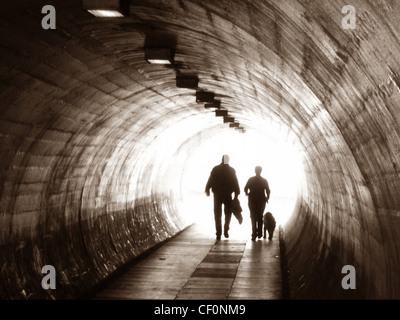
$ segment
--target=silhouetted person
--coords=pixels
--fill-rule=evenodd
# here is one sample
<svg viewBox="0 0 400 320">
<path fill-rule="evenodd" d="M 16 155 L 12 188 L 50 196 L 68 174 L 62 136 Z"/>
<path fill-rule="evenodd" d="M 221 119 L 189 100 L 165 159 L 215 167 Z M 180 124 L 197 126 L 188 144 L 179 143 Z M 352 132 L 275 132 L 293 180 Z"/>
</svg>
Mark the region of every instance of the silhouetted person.
<svg viewBox="0 0 400 320">
<path fill-rule="evenodd" d="M 248 205 L 250 210 L 250 214 L 252 226 L 252 240 L 254 241 L 257 237 L 261 239 L 262 235 L 263 213 L 270 196 L 270 191 L 268 182 L 265 178 L 261 177 L 262 167 L 256 165 L 255 170 L 256 175 L 250 178 L 247 182 L 244 189 L 246 195 L 248 195 Z"/>
<path fill-rule="evenodd" d="M 235 170 L 229 166 L 229 155 L 223 155 L 221 164 L 214 167 L 211 172 L 205 189 L 205 191 L 208 197 L 210 193 L 211 188 L 214 195 L 214 212 L 216 235 L 217 240 L 221 239 L 222 229 L 222 225 L 221 221 L 222 217 L 222 203 L 224 206 L 225 223 L 224 226 L 224 235 L 227 239 L 229 236 L 229 229 L 232 213 L 231 206 L 233 192 L 235 200 L 240 193 L 239 185 Z"/>
<path fill-rule="evenodd" d="M 268 239 L 271 240 L 272 240 L 273 235 L 276 225 L 276 221 L 271 212 L 266 212 L 268 213 L 265 213 L 263 218 L 264 226 L 264 240 L 266 237 L 266 231 L 268 231 Z"/>
</svg>

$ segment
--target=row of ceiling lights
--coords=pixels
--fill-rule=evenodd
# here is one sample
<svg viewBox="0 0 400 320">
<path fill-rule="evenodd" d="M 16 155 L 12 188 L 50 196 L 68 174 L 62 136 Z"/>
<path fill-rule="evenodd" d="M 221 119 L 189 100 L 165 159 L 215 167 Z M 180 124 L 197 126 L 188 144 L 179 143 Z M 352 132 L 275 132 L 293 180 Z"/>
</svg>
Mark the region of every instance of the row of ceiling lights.
<svg viewBox="0 0 400 320">
<path fill-rule="evenodd" d="M 196 89 L 196 103 L 204 103 L 204 107 L 207 109 L 215 109 L 215 113 L 216 117 L 223 117 L 223 123 L 229 123 L 229 127 L 234 128 L 244 134 L 245 130 L 239 123 L 235 121 L 234 117 L 228 114 L 228 110 L 221 108 L 221 101 L 216 99 L 214 92 L 211 92 L 202 90 L 198 90 L 198 77 L 194 75 L 182 75 L 178 73 L 176 80 L 176 84 L 178 88 Z M 145 48 L 145 59 L 150 63 L 155 64 L 166 65 L 170 65 L 174 64 L 174 53 L 172 49 L 168 48 Z"/>
<path fill-rule="evenodd" d="M 215 109 L 215 117 L 223 117 L 223 123 L 229 123 L 229 127 L 233 128 L 243 133 L 245 132 L 245 129 L 237 122 L 233 116 L 229 115 L 228 110 L 221 108 L 221 101 L 215 99 L 215 93 L 198 89 L 198 77 L 191 75 L 182 75 L 178 73 L 176 80 L 177 87 L 181 88 L 196 89 L 196 103 L 204 103 L 204 107 L 207 109 Z M 130 0 L 83 0 L 83 8 L 96 17 L 109 18 L 129 16 L 129 8 Z M 144 49 L 145 53 L 145 60 L 152 64 L 167 65 L 174 65 L 174 51 L 170 48 L 147 47 Z"/>
</svg>

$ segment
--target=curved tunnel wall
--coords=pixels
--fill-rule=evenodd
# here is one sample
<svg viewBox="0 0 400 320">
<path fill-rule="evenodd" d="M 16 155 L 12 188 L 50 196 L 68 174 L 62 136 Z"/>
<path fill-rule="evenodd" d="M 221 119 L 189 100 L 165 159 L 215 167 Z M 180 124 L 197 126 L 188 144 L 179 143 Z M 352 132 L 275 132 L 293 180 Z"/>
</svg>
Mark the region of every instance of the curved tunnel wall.
<svg viewBox="0 0 400 320">
<path fill-rule="evenodd" d="M 201 87 L 214 92 L 245 126 L 263 128 L 268 121 L 277 121 L 304 153 L 305 180 L 299 194 L 293 217 L 284 228 L 292 298 L 399 298 L 399 240 L 400 184 L 399 36 L 397 21 L 399 6 L 393 1 L 356 1 L 357 27 L 352 31 L 340 28 L 342 1 L 209 1 L 131 1 L 132 16 L 122 21 L 111 19 L 101 21 L 84 12 L 79 1 L 52 1 L 57 10 L 57 30 L 43 30 L 40 25 L 42 4 L 23 1 L 1 4 L 0 21 L 5 32 L 0 33 L 0 96 L 1 112 L 0 227 L 2 298 L 66 298 L 77 297 L 145 250 L 183 229 L 188 223 L 178 211 L 179 185 L 173 177 L 179 177 L 186 156 L 177 151 L 185 143 L 185 153 L 195 148 L 199 132 L 210 134 L 223 126 L 202 107 L 195 104 L 193 91 L 175 88 L 176 70 L 149 65 L 144 61 L 143 48 L 147 30 L 159 29 L 174 34 L 176 41 L 176 58 L 181 64 L 182 72 L 198 73 Z M 341 267 L 347 264 L 354 265 L 357 272 L 357 289 L 349 292 L 341 288 Z M 57 290 L 42 290 L 40 269 L 46 264 L 55 265 L 57 272 Z M 166 136 L 166 131 L 186 133 Z"/>
</svg>

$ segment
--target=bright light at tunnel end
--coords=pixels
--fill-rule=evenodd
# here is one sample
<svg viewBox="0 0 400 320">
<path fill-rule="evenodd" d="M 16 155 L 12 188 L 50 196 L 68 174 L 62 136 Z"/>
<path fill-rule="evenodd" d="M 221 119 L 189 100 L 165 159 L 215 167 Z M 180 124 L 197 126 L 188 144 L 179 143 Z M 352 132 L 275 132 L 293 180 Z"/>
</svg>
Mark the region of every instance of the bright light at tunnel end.
<svg viewBox="0 0 400 320">
<path fill-rule="evenodd" d="M 183 214 L 188 214 L 195 223 L 202 225 L 207 232 L 212 232 L 214 224 L 213 209 L 213 196 L 206 197 L 204 193 L 205 185 L 212 168 L 220 163 L 223 154 L 228 154 L 230 158 L 230 164 L 236 171 L 241 191 L 239 198 L 243 209 L 244 224 L 242 232 L 250 232 L 248 224 L 250 219 L 247 198 L 244 194 L 243 188 L 250 177 L 255 175 L 254 170 L 255 166 L 261 165 L 263 170 L 261 175 L 268 180 L 271 191 L 270 201 L 266 206 L 265 212 L 270 211 L 275 217 L 278 225 L 284 225 L 293 213 L 300 185 L 303 178 L 303 171 L 302 158 L 298 149 L 292 144 L 282 139 L 278 139 L 270 133 L 248 130 L 245 135 L 234 131 L 223 132 L 209 139 L 205 139 L 193 152 L 186 163 L 182 183 L 182 191 L 184 195 Z"/>
</svg>

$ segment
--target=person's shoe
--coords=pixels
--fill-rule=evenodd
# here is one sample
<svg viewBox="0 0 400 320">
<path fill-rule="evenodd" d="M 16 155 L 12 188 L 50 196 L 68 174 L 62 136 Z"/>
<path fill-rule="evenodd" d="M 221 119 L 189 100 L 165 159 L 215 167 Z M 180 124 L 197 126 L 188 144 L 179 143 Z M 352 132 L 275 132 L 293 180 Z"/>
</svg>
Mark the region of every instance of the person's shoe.
<svg viewBox="0 0 400 320">
<path fill-rule="evenodd" d="M 272 237 L 267 238 L 270 240 L 272 240 Z"/>
<path fill-rule="evenodd" d="M 261 238 L 262 236 L 263 235 L 258 235 L 258 238 Z"/>
<path fill-rule="evenodd" d="M 225 231 L 224 234 L 225 238 L 229 238 L 229 236 L 228 231 Z"/>
<path fill-rule="evenodd" d="M 217 240 L 221 240 L 221 236 L 217 236 L 216 239 Z"/>
</svg>

